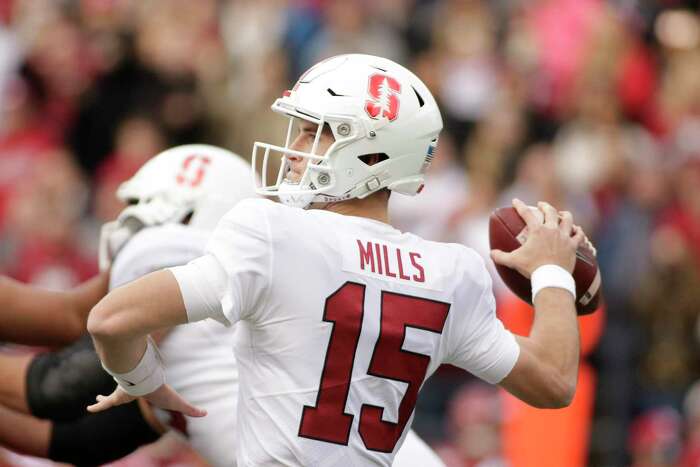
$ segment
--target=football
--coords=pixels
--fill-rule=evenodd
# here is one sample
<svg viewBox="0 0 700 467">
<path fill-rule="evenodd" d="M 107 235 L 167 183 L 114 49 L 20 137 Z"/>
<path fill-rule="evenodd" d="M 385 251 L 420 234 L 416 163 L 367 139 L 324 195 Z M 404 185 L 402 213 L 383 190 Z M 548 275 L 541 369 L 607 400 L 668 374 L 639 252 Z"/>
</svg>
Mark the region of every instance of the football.
<svg viewBox="0 0 700 467">
<path fill-rule="evenodd" d="M 573 274 L 577 290 L 576 304 L 577 314 L 584 315 L 592 313 L 598 308 L 601 297 L 601 277 L 600 272 L 594 251 L 589 244 L 583 243 L 579 247 L 576 254 L 577 258 Z M 514 207 L 504 207 L 496 210 L 491 214 L 489 221 L 489 237 L 491 249 L 497 249 L 507 252 L 513 251 L 522 245 L 527 237 L 527 229 L 524 221 Z M 524 301 L 532 304 L 531 287 L 530 280 L 515 270 L 501 265 L 496 264 L 496 268 L 500 276 L 509 289 Z"/>
</svg>

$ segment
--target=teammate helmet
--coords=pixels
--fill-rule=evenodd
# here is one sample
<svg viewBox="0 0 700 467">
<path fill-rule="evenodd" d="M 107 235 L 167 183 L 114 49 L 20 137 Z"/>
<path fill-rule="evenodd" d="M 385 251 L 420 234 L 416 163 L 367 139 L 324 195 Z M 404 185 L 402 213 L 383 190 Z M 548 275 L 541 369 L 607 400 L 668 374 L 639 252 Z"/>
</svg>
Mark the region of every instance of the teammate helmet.
<svg viewBox="0 0 700 467">
<path fill-rule="evenodd" d="M 189 218 L 188 225 L 198 229 L 213 230 L 220 218 L 240 200 L 255 196 L 250 186 L 251 166 L 239 156 L 227 150 L 209 145 L 194 144 L 180 146 L 163 151 L 144 164 L 132 178 L 120 185 L 116 193 L 119 199 L 130 204 L 119 215 L 118 222 L 134 231 L 146 226 L 158 225 L 166 223 L 181 223 Z"/>
<path fill-rule="evenodd" d="M 388 59 L 363 54 L 351 54 L 332 57 L 317 64 L 303 74 L 292 89 L 285 92 L 271 107 L 273 111 L 287 116 L 290 120 L 284 147 L 256 141 L 253 150 L 253 167 L 260 170 L 262 178 L 256 193 L 268 196 L 277 196 L 286 204 L 306 207 L 313 202 L 330 202 L 365 197 L 383 188 L 409 195 L 418 194 L 424 183 L 424 174 L 431 161 L 442 126 L 442 119 L 436 102 L 424 83 L 406 68 Z M 315 141 L 309 153 L 290 149 L 297 118 L 319 125 Z M 308 160 L 304 174 L 295 184 L 285 178 L 289 168 L 288 156 L 302 157 Z M 321 131 L 326 123 L 336 139 L 324 154 L 316 154 Z M 275 181 L 267 182 L 267 169 L 271 154 L 278 154 L 283 159 Z M 364 156 L 379 154 L 379 162 L 369 166 Z"/>
</svg>

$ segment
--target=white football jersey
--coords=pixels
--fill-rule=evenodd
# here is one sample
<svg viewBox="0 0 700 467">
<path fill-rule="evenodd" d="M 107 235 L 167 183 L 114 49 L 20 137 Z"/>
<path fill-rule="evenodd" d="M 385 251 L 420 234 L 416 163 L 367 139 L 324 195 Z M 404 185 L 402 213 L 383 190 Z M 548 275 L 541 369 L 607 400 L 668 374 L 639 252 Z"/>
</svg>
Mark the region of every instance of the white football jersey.
<svg viewBox="0 0 700 467">
<path fill-rule="evenodd" d="M 190 322 L 210 317 L 223 322 L 239 323 L 234 346 L 241 376 L 237 452 L 239 465 L 363 466 L 390 465 L 410 426 L 419 389 L 423 383 L 442 363 L 454 364 L 493 384 L 501 381 L 513 368 L 520 352 L 516 340 L 495 316 L 495 303 L 484 262 L 476 253 L 461 245 L 430 242 L 377 221 L 319 210 L 301 210 L 259 198 L 242 201 L 221 220 L 202 258 L 172 270 L 180 286 Z"/>
<path fill-rule="evenodd" d="M 191 445 L 214 466 L 228 467 L 235 465 L 236 413 L 238 393 L 238 371 L 232 351 L 234 329 L 212 321 L 203 321 L 192 325 L 174 327 L 159 345 L 160 351 L 166 366 L 166 380 L 175 390 L 192 403 L 207 410 L 208 416 L 200 418 L 186 417 L 188 438 Z M 141 229 L 120 251 L 112 266 L 110 278 L 110 289 L 132 281 L 148 273 L 172 266 L 181 265 L 203 254 L 210 232 L 198 230 L 178 224 Z"/>
</svg>

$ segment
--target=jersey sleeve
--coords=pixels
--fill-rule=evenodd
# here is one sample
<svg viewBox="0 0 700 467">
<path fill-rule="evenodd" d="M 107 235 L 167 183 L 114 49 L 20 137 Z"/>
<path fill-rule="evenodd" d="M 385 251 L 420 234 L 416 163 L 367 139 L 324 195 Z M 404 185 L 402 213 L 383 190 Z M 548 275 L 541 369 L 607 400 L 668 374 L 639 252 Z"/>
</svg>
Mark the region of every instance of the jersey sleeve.
<svg viewBox="0 0 700 467">
<path fill-rule="evenodd" d="M 507 376 L 516 364 L 520 351 L 519 345 L 511 332 L 506 329 L 496 315 L 496 305 L 491 285 L 491 279 L 481 258 L 474 254 L 469 260 L 472 264 L 479 263 L 472 272 L 466 274 L 460 291 L 461 300 L 455 302 L 457 318 L 453 324 L 454 330 L 450 334 L 450 352 L 448 362 L 466 370 L 490 384 L 497 384 Z"/>
<path fill-rule="evenodd" d="M 264 207 L 252 200 L 244 200 L 231 210 L 218 224 L 207 247 L 207 254 L 183 266 L 170 269 L 179 284 L 186 308 L 189 321 L 196 321 L 207 318 L 212 318 L 227 324 L 233 324 L 240 320 L 250 318 L 263 303 L 269 285 L 271 265 L 271 250 L 269 225 Z"/>
</svg>

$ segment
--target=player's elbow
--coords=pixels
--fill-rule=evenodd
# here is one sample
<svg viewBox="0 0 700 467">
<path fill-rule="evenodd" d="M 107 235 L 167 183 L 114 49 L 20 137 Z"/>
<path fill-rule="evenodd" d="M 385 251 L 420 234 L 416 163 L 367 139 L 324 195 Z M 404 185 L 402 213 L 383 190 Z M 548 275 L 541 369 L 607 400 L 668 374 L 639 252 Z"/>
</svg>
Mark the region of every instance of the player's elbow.
<svg viewBox="0 0 700 467">
<path fill-rule="evenodd" d="M 553 371 L 544 382 L 542 390 L 540 393 L 541 397 L 534 405 L 538 408 L 555 409 L 567 408 L 572 403 L 576 390 L 576 381 L 561 374 Z"/>
<path fill-rule="evenodd" d="M 121 339 L 129 336 L 129 330 L 126 323 L 124 310 L 118 306 L 107 296 L 93 307 L 89 315 L 87 323 L 87 329 L 93 338 L 104 341 L 109 340 Z"/>
</svg>

